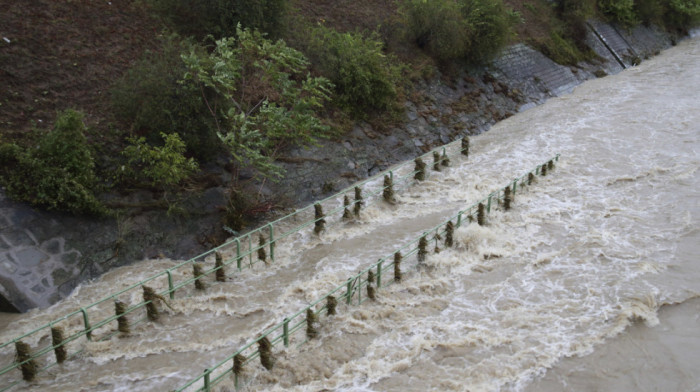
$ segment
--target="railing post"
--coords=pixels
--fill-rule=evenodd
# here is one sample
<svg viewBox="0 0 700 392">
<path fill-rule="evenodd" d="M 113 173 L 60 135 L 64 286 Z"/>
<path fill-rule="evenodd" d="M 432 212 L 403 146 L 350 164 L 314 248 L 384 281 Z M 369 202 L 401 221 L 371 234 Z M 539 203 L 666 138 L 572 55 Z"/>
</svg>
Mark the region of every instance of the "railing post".
<svg viewBox="0 0 700 392">
<path fill-rule="evenodd" d="M 352 278 L 349 278 L 347 282 L 346 289 L 346 294 L 347 292 L 346 298 L 346 302 L 348 305 L 351 304 L 352 298 Z"/>
<path fill-rule="evenodd" d="M 248 235 L 249 248 L 248 249 L 249 262 L 249 266 L 251 269 L 253 264 L 252 257 L 252 236 L 250 232 Z"/>
<path fill-rule="evenodd" d="M 85 330 L 87 339 L 90 341 L 92 340 L 92 336 L 91 327 L 89 321 L 88 315 L 85 309 L 81 307 L 80 311 L 82 312 Z"/>
<path fill-rule="evenodd" d="M 489 193 L 487 204 L 486 212 L 489 213 L 491 208 L 492 200 L 493 193 L 491 193 L 490 195 Z"/>
<path fill-rule="evenodd" d="M 381 283 L 382 267 L 383 259 L 380 259 L 378 264 L 377 267 L 377 278 L 376 276 L 377 282 L 377 288 L 379 288 L 381 287 Z"/>
<path fill-rule="evenodd" d="M 283 322 L 283 342 L 285 347 L 289 347 L 289 319 L 285 318 Z"/>
<path fill-rule="evenodd" d="M 515 179 L 513 183 L 513 187 L 512 191 L 513 195 L 515 195 L 517 187 L 517 181 L 519 180 Z"/>
<path fill-rule="evenodd" d="M 457 217 L 456 229 L 457 227 L 458 229 L 461 225 L 462 213 L 462 211 L 459 211 Z"/>
<path fill-rule="evenodd" d="M 237 268 L 239 271 L 240 272 L 242 270 L 241 265 L 241 246 L 239 238 L 237 238 L 235 239 L 236 245 L 236 254 L 237 254 L 236 258 L 237 264 Z"/>
<path fill-rule="evenodd" d="M 390 178 L 392 182 L 393 185 L 393 183 L 394 177 L 392 169 L 391 171 L 390 169 L 389 174 Z"/>
<path fill-rule="evenodd" d="M 174 299 L 174 286 L 173 281 L 172 274 L 170 270 L 167 270 L 168 283 L 169 289 L 169 295 L 170 299 Z"/>
<path fill-rule="evenodd" d="M 205 392 L 209 392 L 211 391 L 210 382 L 210 371 L 209 369 L 205 369 L 204 374 L 204 390 Z"/>
<path fill-rule="evenodd" d="M 272 223 L 271 223 L 267 226 L 269 226 L 269 242 L 270 248 L 269 246 L 270 251 L 270 255 L 271 263 L 275 261 L 274 249 L 275 245 L 274 234 L 274 229 Z"/>
</svg>

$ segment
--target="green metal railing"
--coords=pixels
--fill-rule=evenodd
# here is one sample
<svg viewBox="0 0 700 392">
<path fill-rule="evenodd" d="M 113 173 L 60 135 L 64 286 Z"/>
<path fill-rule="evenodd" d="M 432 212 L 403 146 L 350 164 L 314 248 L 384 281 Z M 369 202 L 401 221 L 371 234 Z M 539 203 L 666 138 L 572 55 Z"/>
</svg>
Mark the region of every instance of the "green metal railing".
<svg viewBox="0 0 700 392">
<path fill-rule="evenodd" d="M 84 337 L 87 341 L 108 339 L 118 334 L 111 326 L 119 317 L 131 314 L 151 304 L 152 300 L 146 300 L 129 307 L 123 314 L 114 314 L 113 303 L 141 288 L 147 284 L 168 288 L 160 290 L 157 294 L 174 299 L 177 291 L 191 285 L 202 277 L 195 277 L 191 272 L 195 263 L 204 262 L 207 258 L 218 257 L 227 251 L 235 255 L 223 259 L 220 265 L 202 272 L 204 276 L 209 275 L 235 263 L 236 271 L 252 267 L 261 261 L 256 254 L 261 249 L 268 250 L 267 256 L 273 263 L 275 259 L 275 247 L 278 242 L 315 224 L 322 219 L 341 214 L 348 206 L 341 204 L 327 212 L 324 217 L 307 220 L 297 226 L 293 223 L 310 214 L 315 204 L 328 204 L 360 189 L 364 186 L 369 187 L 373 181 L 379 182 L 383 176 L 391 179 L 391 187 L 404 188 L 412 184 L 414 176 L 421 171 L 416 163 L 416 169 L 403 174 L 398 173 L 417 161 L 407 161 L 377 174 L 322 200 L 294 212 L 233 239 L 219 246 L 125 288 L 102 299 L 63 316 L 0 345 L 0 352 L 10 350 L 13 344 L 27 340 L 36 345 L 51 335 L 51 328 L 60 324 L 66 328 L 66 335 L 60 343 L 51 342 L 33 351 L 29 357 L 22 361 L 16 360 L 0 368 L 0 380 L 6 374 L 17 369 L 36 364 L 38 374 L 58 364 L 51 359 L 51 352 L 58 348 L 75 349 L 67 354 L 69 359 L 82 352 L 84 347 L 73 348 L 74 342 Z M 455 144 L 462 143 L 457 153 L 468 154 L 468 139 L 459 139 L 454 142 L 435 149 L 417 158 L 422 159 L 437 154 L 434 165 L 443 165 L 449 161 L 448 148 Z M 378 185 L 378 189 L 365 193 L 362 199 L 356 199 L 350 203 L 350 209 L 357 203 L 366 203 L 374 198 L 378 199 L 388 187 Z M 18 379 L 0 387 L 0 392 L 8 390 L 22 380 Z M 141 317 L 131 322 L 136 326 L 147 319 L 142 311 Z M 259 244 L 254 246 L 254 239 L 261 236 L 265 239 Z M 292 224 L 290 228 L 277 231 L 288 223 Z M 422 169 L 424 176 L 429 173 L 430 169 Z M 337 223 L 342 222 L 342 218 L 338 218 Z"/>
<path fill-rule="evenodd" d="M 180 392 L 187 390 L 210 392 L 211 388 L 233 373 L 235 388 L 239 388 L 241 383 L 240 374 L 243 367 L 261 356 L 261 349 L 254 346 L 266 339 L 272 347 L 282 344 L 285 348 L 289 346 L 294 334 L 309 325 L 308 314 L 318 316 L 328 312 L 330 297 L 350 305 L 354 303 L 360 304 L 369 299 L 372 294 L 368 291 L 366 296 L 362 295 L 363 288 L 371 287 L 377 289 L 395 283 L 400 275 L 396 275 L 395 260 L 405 260 L 416 253 L 418 257 L 413 262 L 413 266 L 421 264 L 421 253 L 427 252 L 426 245 L 434 242 L 437 248 L 440 241 L 447 238 L 448 225 L 458 229 L 465 221 L 474 222 L 479 220 L 479 208 L 489 214 L 494 204 L 505 204 L 508 197 L 508 203 L 519 190 L 529 186 L 535 175 L 546 175 L 547 169 L 551 170 L 560 155 L 556 156 L 522 176 L 515 179 L 465 210 L 461 210 L 447 220 L 428 230 L 423 232 L 422 236 L 404 245 L 385 258 L 380 259 L 338 285 L 323 296 L 264 332 L 231 355 L 210 368 L 204 370 L 202 374 L 175 391 Z M 299 344 L 305 343 L 308 339 L 300 340 Z"/>
</svg>

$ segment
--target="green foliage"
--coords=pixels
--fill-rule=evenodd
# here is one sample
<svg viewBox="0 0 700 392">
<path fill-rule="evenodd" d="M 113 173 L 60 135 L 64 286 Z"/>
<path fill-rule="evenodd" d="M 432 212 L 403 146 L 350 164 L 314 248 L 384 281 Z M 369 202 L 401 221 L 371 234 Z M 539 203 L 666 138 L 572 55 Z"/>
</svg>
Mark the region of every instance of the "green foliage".
<svg viewBox="0 0 700 392">
<path fill-rule="evenodd" d="M 660 0 L 635 0 L 635 10 L 639 20 L 647 26 L 653 24 L 664 25 L 663 16 L 666 13 L 665 6 Z"/>
<path fill-rule="evenodd" d="M 596 4 L 595 0 L 558 0 L 555 7 L 557 16 L 564 24 L 558 30 L 557 34 L 565 40 L 572 41 L 576 46 L 579 52 L 588 50 L 588 46 L 585 42 L 587 31 L 586 20 L 592 17 L 595 13 Z"/>
<path fill-rule="evenodd" d="M 149 52 L 139 61 L 116 83 L 111 92 L 113 110 L 118 119 L 130 127 L 134 133 L 145 136 L 148 142 L 155 144 L 160 141 L 160 133 L 164 130 L 169 133 L 178 133 L 187 146 L 189 154 L 201 161 L 206 161 L 222 148 L 215 131 L 216 127 L 214 119 L 208 115 L 208 109 L 201 95 L 200 89 L 195 84 L 181 81 L 186 71 L 185 65 L 180 57 L 181 53 L 190 48 L 186 43 L 180 44 L 171 38 L 163 41 L 163 49 L 158 52 Z"/>
<path fill-rule="evenodd" d="M 512 34 L 512 26 L 521 21 L 520 15 L 506 8 L 501 0 L 463 0 L 459 2 L 461 6 L 461 12 L 467 24 L 471 42 L 467 51 L 467 56 L 470 61 L 477 62 L 482 62 L 489 59 L 496 54 L 499 49 L 505 45 Z"/>
<path fill-rule="evenodd" d="M 42 136 L 36 148 L 25 150 L 13 144 L 4 144 L 0 146 L 0 181 L 6 188 L 9 197 L 51 210 L 67 211 L 77 214 L 101 214 L 105 212 L 103 205 L 98 201 L 93 192 L 96 182 L 93 159 L 84 136 L 85 126 L 82 121 L 82 114 L 71 109 L 58 114 L 54 130 Z"/>
<path fill-rule="evenodd" d="M 666 11 L 663 18 L 668 29 L 686 30 L 699 25 L 700 23 L 700 1 L 696 0 L 666 0 Z"/>
<path fill-rule="evenodd" d="M 256 29 L 277 37 L 283 28 L 283 19 L 287 9 L 287 0 L 147 0 L 153 9 L 164 18 L 169 25 L 181 34 L 201 38 L 211 35 L 217 38 L 236 36 L 236 25 L 240 24 L 247 28 Z"/>
<path fill-rule="evenodd" d="M 212 118 L 216 124 L 219 136 L 239 165 L 256 167 L 263 175 L 275 177 L 281 176 L 281 169 L 273 163 L 273 155 L 285 145 L 303 145 L 311 143 L 330 132 L 330 128 L 322 123 L 317 114 L 329 97 L 332 85 L 327 79 L 308 76 L 308 62 L 302 53 L 289 47 L 281 40 L 274 42 L 267 39 L 259 32 L 247 29 L 238 29 L 236 38 L 224 38 L 216 41 L 216 45 L 211 54 L 193 50 L 182 56 L 188 70 L 184 77 L 184 83 L 191 83 L 199 88 Z"/>
<path fill-rule="evenodd" d="M 60 167 L 71 177 L 80 183 L 89 186 L 95 183 L 94 162 L 87 141 L 83 133 L 86 130 L 81 113 L 72 110 L 68 110 L 58 115 L 53 131 L 45 135 L 40 139 L 37 150 L 33 152 L 34 157 L 51 166 Z"/>
<path fill-rule="evenodd" d="M 641 22 L 646 24 L 657 23 L 663 24 L 668 30 L 686 31 L 700 23 L 700 1 L 696 0 L 598 0 L 599 9 L 613 21 L 621 24 L 626 27 L 631 27 Z"/>
<path fill-rule="evenodd" d="M 419 47 L 424 48 L 439 60 L 449 60 L 465 57 L 466 49 L 470 44 L 469 33 L 457 3 L 452 0 L 436 0 L 432 1 L 418 0 L 407 0 L 401 3 L 400 13 L 406 27 L 407 38 L 415 42 Z"/>
<path fill-rule="evenodd" d="M 602 12 L 613 22 L 618 23 L 626 27 L 630 27 L 635 25 L 639 22 L 636 15 L 634 7 L 634 0 L 598 0 L 598 6 L 601 12 Z"/>
<path fill-rule="evenodd" d="M 404 0 L 400 5 L 400 12 L 405 25 L 407 38 L 414 41 L 421 47 L 426 48 L 429 52 L 440 60 L 444 61 L 456 59 L 463 59 L 475 63 L 484 62 L 494 55 L 507 41 L 512 36 L 512 26 L 520 20 L 519 15 L 507 9 L 500 0 Z"/>
<path fill-rule="evenodd" d="M 574 65 L 586 59 L 585 55 L 581 52 L 571 40 L 564 37 L 557 31 L 552 31 L 548 40 L 546 41 L 539 47 L 543 54 L 544 54 L 556 63 L 566 65 Z"/>
<path fill-rule="evenodd" d="M 161 133 L 164 143 L 163 147 L 154 147 L 147 144 L 145 138 L 128 138 L 130 145 L 126 147 L 122 153 L 127 158 L 128 166 L 122 166 L 122 174 L 148 181 L 153 185 L 162 188 L 166 188 L 174 186 L 193 175 L 198 169 L 198 165 L 193 158 L 187 158 L 183 155 L 186 148 L 185 144 L 177 134 L 169 134 Z"/>
<path fill-rule="evenodd" d="M 401 68 L 399 60 L 392 56 L 388 56 L 383 53 L 383 43 L 376 32 L 368 36 L 357 33 L 341 33 L 335 30 L 320 25 L 311 29 L 309 36 L 303 44 L 304 50 L 316 68 L 320 70 L 322 74 L 330 78 L 335 87 L 335 93 L 334 97 L 340 106 L 349 109 L 353 114 L 361 116 L 367 112 L 387 110 L 395 102 L 397 94 L 396 87 L 399 83 Z"/>
</svg>

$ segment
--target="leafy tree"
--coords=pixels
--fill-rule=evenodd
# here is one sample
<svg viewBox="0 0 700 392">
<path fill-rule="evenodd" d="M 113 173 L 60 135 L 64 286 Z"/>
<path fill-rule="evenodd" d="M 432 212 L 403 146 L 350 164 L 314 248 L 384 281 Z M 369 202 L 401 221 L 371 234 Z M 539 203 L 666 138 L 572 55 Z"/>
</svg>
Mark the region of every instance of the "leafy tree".
<svg viewBox="0 0 700 392">
<path fill-rule="evenodd" d="M 121 166 L 122 174 L 148 181 L 153 185 L 164 189 L 177 185 L 195 173 L 198 169 L 198 165 L 193 158 L 187 158 L 183 155 L 186 149 L 185 144 L 177 134 L 170 134 L 160 133 L 165 143 L 160 147 L 150 146 L 143 137 L 128 138 L 130 145 L 126 147 L 122 153 L 127 158 L 128 166 Z"/>
<path fill-rule="evenodd" d="M 237 163 L 243 166 L 252 165 L 264 175 L 278 177 L 282 175 L 281 169 L 273 163 L 273 158 L 280 149 L 289 145 L 305 145 L 329 134 L 330 128 L 321 121 L 317 113 L 329 98 L 332 85 L 327 79 L 308 75 L 308 62 L 301 52 L 289 47 L 282 40 L 274 41 L 268 40 L 259 31 L 239 28 L 235 37 L 218 39 L 211 53 L 203 53 L 194 49 L 181 57 L 188 68 L 183 82 L 192 82 L 199 87 L 208 112 L 215 123 L 218 135 L 228 148 Z"/>
<path fill-rule="evenodd" d="M 177 133 L 185 143 L 189 154 L 204 162 L 209 160 L 221 151 L 221 143 L 215 132 L 216 127 L 213 119 L 207 115 L 207 108 L 198 86 L 193 83 L 182 81 L 182 76 L 187 70 L 180 56 L 185 51 L 189 51 L 192 45 L 185 42 L 179 43 L 176 37 L 169 37 L 163 41 L 161 50 L 147 53 L 117 81 L 111 91 L 112 105 L 116 117 L 134 133 L 145 137 L 150 144 L 157 144 L 161 141 L 160 132 Z"/>
</svg>

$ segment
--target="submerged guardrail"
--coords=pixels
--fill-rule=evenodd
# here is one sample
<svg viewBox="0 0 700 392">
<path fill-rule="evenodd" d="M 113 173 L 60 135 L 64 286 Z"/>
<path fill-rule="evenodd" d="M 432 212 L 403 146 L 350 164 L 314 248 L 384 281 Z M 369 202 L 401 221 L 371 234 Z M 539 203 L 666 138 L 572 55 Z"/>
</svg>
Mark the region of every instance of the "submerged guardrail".
<svg viewBox="0 0 700 392">
<path fill-rule="evenodd" d="M 191 284 L 201 287 L 201 278 L 212 273 L 217 275 L 217 283 L 225 278 L 224 268 L 235 263 L 236 272 L 251 267 L 260 262 L 274 261 L 277 242 L 313 225 L 316 233 L 323 230 L 328 216 L 343 213 L 338 222 L 350 217 L 350 207 L 356 216 L 370 198 L 382 198 L 390 203 L 394 201 L 394 188 L 398 183 L 407 188 L 414 180 L 423 181 L 428 172 L 424 159 L 429 156 L 433 156 L 433 170 L 440 170 L 441 166 L 449 166 L 450 158 L 447 149 L 459 143 L 458 154 L 469 156 L 469 139 L 465 137 L 430 151 L 411 161 L 407 161 L 366 179 L 333 195 L 235 238 L 219 246 L 127 287 L 100 300 L 65 315 L 0 345 L 0 351 L 10 349 L 13 344 L 16 352 L 14 361 L 0 368 L 0 377 L 17 369 L 22 372 L 22 379 L 30 381 L 38 374 L 81 353 L 85 348 L 69 351 L 69 344 L 84 337 L 86 341 L 109 339 L 129 329 L 126 316 L 146 307 L 146 315 L 134 321 L 133 325 L 158 318 L 156 302 L 165 300 L 165 296 L 173 300 L 177 291 Z M 136 290 L 143 290 L 143 301 L 129 306 L 119 298 Z M 275 231 L 284 223 L 297 221 L 305 214 L 309 214 L 313 207 L 315 217 L 281 232 Z M 324 214 L 321 206 L 342 197 L 344 203 Z M 385 182 L 376 189 L 363 194 L 363 187 L 383 177 Z M 214 268 L 203 271 L 200 263 L 214 256 L 217 262 Z M 169 289 L 157 293 L 145 284 L 165 283 Z M 183 269 L 191 269 L 191 277 L 180 281 L 175 280 Z M 0 392 L 8 390 L 19 383 L 20 378 L 0 387 Z M 404 175 L 397 175 L 398 171 L 415 163 L 415 169 Z M 27 340 L 32 341 L 36 347 L 43 340 L 51 341 L 33 350 Z M 226 251 L 235 252 L 235 256 L 224 259 L 222 254 Z M 110 327 L 115 321 L 117 325 L 116 331 Z M 350 202 L 348 194 L 354 195 L 354 200 Z M 52 351 L 56 360 L 50 360 Z M 114 311 L 104 309 L 105 305 Z M 255 236 L 258 244 L 254 245 Z M 40 364 L 40 357 L 44 363 Z"/>
<path fill-rule="evenodd" d="M 423 233 L 423 235 L 404 245 L 385 258 L 380 259 L 338 285 L 323 296 L 279 323 L 269 328 L 258 337 L 212 367 L 205 369 L 202 374 L 175 391 L 179 392 L 192 390 L 209 392 L 211 388 L 233 373 L 235 388 L 240 388 L 240 378 L 245 366 L 258 358 L 265 369 L 272 370 L 274 363 L 271 350 L 276 345 L 289 346 L 291 339 L 295 333 L 305 328 L 305 339 L 300 344 L 317 336 L 315 325 L 318 321 L 318 316 L 323 314 L 336 315 L 338 299 L 350 305 L 355 301 L 358 305 L 369 299 L 375 299 L 377 289 L 399 282 L 402 278 L 401 267 L 404 258 L 415 255 L 415 264 L 419 265 L 424 262 L 428 252 L 428 244 L 434 241 L 436 250 L 443 239 L 445 247 L 452 247 L 454 230 L 459 227 L 467 220 L 481 225 L 485 224 L 485 215 L 490 212 L 494 202 L 508 210 L 517 191 L 530 185 L 537 175 L 544 176 L 554 168 L 554 162 L 559 160 L 560 153 L 546 162 L 512 181 L 466 209 L 460 211 L 443 222 Z M 362 296 L 363 287 L 367 292 L 365 297 Z"/>
</svg>

